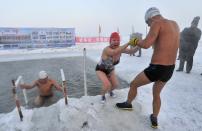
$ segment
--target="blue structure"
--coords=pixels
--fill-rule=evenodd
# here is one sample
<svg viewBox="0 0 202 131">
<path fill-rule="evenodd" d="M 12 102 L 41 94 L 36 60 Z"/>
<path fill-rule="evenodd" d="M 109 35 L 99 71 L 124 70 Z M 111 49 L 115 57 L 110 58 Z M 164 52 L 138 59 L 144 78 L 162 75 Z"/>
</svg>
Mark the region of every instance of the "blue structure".
<svg viewBox="0 0 202 131">
<path fill-rule="evenodd" d="M 75 28 L 0 28 L 0 49 L 4 49 L 23 48 L 37 48 L 62 47 L 66 47 L 75 45 Z"/>
</svg>

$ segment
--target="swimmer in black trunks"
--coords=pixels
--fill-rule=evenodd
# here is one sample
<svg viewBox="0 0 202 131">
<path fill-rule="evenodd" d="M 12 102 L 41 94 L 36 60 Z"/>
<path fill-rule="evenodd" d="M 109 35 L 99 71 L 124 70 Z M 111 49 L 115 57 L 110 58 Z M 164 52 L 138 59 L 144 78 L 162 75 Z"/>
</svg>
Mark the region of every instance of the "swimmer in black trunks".
<svg viewBox="0 0 202 131">
<path fill-rule="evenodd" d="M 136 96 L 138 87 L 142 87 L 144 85 L 154 82 L 153 87 L 153 112 L 150 116 L 151 123 L 153 128 L 157 128 L 158 124 L 157 117 L 160 111 L 161 103 L 160 93 L 165 85 L 172 76 L 175 65 L 177 52 L 179 45 L 180 35 L 180 31 L 178 26 L 176 22 L 172 20 L 169 20 L 163 17 L 158 9 L 154 7 L 148 9 L 145 15 L 145 22 L 150 26 L 150 30 L 148 34 L 145 39 L 137 41 L 130 41 L 133 42 L 135 46 L 136 45 L 142 48 L 146 49 L 152 46 L 153 46 L 153 54 L 151 60 L 151 64 L 143 71 L 136 76 L 132 82 L 131 82 L 127 100 L 125 102 L 121 103 L 117 103 L 116 106 L 121 109 L 132 109 L 132 104 L 131 104 L 133 100 Z"/>
<path fill-rule="evenodd" d="M 105 94 L 108 90 L 111 97 L 115 97 L 114 93 L 112 92 L 118 85 L 118 81 L 115 74 L 115 68 L 114 66 L 118 64 L 120 60 L 121 54 L 122 53 L 128 53 L 126 54 L 134 53 L 138 51 L 139 47 L 133 48 L 134 49 L 129 49 L 127 48 L 129 44 L 127 43 L 121 46 L 120 45 L 120 37 L 118 33 L 117 32 L 113 32 L 110 37 L 110 45 L 104 48 L 104 50 L 103 50 L 100 62 L 98 63 L 95 70 L 98 77 L 101 81 L 103 86 L 101 94 L 102 97 L 101 100 L 102 103 L 106 103 L 104 102 L 106 101 Z"/>
</svg>

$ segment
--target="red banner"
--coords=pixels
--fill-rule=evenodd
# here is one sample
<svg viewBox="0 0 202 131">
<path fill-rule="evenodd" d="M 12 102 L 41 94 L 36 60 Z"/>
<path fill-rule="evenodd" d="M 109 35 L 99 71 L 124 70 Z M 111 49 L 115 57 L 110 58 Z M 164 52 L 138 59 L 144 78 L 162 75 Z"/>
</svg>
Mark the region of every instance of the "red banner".
<svg viewBox="0 0 202 131">
<path fill-rule="evenodd" d="M 91 43 L 104 42 L 109 42 L 109 37 L 76 37 L 76 43 Z"/>
</svg>

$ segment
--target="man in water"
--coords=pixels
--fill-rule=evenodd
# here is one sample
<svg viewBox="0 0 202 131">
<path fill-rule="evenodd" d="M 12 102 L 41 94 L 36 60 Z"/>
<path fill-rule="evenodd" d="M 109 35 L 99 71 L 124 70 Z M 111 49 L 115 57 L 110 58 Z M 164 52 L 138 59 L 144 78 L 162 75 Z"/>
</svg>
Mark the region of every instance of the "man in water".
<svg viewBox="0 0 202 131">
<path fill-rule="evenodd" d="M 48 74 L 44 71 L 40 71 L 38 75 L 39 75 L 39 79 L 34 81 L 32 84 L 22 84 L 19 86 L 23 89 L 30 89 L 36 87 L 38 87 L 39 93 L 40 94 L 36 97 L 34 102 L 36 106 L 42 106 L 47 99 L 52 97 L 53 95 L 52 87 L 54 86 L 57 90 L 62 92 L 62 89 L 60 85 L 54 80 L 48 77 Z"/>
<path fill-rule="evenodd" d="M 152 56 L 150 65 L 145 70 L 138 74 L 135 78 L 130 84 L 130 89 L 128 95 L 128 97 L 126 101 L 122 103 L 117 103 L 116 106 L 121 109 L 132 109 L 132 102 L 136 96 L 137 94 L 137 88 L 150 83 L 154 81 L 153 88 L 153 112 L 150 116 L 151 123 L 153 128 L 157 128 L 158 124 L 157 117 L 160 111 L 161 102 L 160 95 L 161 92 L 163 88 L 170 78 L 172 77 L 173 71 L 175 67 L 176 57 L 179 45 L 180 33 L 179 27 L 178 26 L 176 22 L 171 20 L 166 19 L 161 15 L 159 10 L 157 8 L 153 7 L 147 10 L 145 16 L 145 22 L 150 26 L 150 30 L 148 34 L 145 39 L 141 40 L 134 39 L 129 42 L 133 44 L 146 49 L 152 46 L 153 46 L 153 54 Z"/>
</svg>

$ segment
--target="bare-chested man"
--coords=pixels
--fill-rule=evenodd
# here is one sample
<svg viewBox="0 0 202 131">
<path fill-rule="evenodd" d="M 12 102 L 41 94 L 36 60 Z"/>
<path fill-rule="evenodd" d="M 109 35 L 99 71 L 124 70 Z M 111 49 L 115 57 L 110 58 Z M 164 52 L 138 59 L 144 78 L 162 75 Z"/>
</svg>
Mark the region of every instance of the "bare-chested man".
<svg viewBox="0 0 202 131">
<path fill-rule="evenodd" d="M 148 34 L 144 40 L 133 41 L 135 46 L 136 45 L 146 49 L 153 45 L 154 47 L 153 55 L 152 56 L 150 65 L 143 71 L 137 75 L 130 85 L 130 89 L 128 95 L 127 101 L 122 103 L 118 103 L 115 105 L 119 108 L 124 109 L 132 109 L 132 104 L 131 104 L 134 98 L 136 97 L 137 93 L 137 88 L 144 85 L 154 82 L 153 87 L 153 112 L 150 116 L 151 123 L 153 128 L 157 128 L 158 124 L 157 119 L 158 114 L 159 114 L 161 103 L 160 94 L 167 81 L 172 77 L 173 71 L 175 67 L 176 57 L 179 44 L 180 33 L 179 28 L 176 22 L 171 20 L 165 19 L 165 18 L 161 16 L 160 12 L 157 8 L 153 7 L 147 10 L 145 16 L 145 20 L 149 27 L 150 25 L 150 30 Z"/>
<path fill-rule="evenodd" d="M 53 86 L 58 90 L 62 92 L 62 89 L 60 85 L 54 80 L 48 77 L 47 73 L 44 71 L 40 71 L 39 74 L 39 79 L 35 81 L 31 84 L 21 84 L 20 87 L 24 89 L 30 89 L 36 87 L 38 87 L 39 91 L 39 96 L 36 97 L 34 102 L 36 106 L 42 106 L 44 104 L 45 100 L 53 96 L 52 88 Z"/>
</svg>

